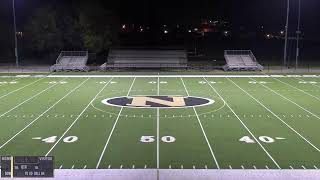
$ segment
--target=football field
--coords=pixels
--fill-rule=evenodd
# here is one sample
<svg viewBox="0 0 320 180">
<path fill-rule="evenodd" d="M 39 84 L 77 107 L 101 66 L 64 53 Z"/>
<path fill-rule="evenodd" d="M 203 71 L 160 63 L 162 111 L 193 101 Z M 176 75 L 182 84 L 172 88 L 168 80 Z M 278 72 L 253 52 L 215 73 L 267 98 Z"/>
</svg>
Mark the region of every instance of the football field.
<svg viewBox="0 0 320 180">
<path fill-rule="evenodd" d="M 14 76 L 0 76 L 0 156 L 54 156 L 56 169 L 225 169 L 320 169 L 320 75 L 297 76 L 239 75 L 176 76 L 154 75 L 137 76 L 84 75 Z"/>
</svg>

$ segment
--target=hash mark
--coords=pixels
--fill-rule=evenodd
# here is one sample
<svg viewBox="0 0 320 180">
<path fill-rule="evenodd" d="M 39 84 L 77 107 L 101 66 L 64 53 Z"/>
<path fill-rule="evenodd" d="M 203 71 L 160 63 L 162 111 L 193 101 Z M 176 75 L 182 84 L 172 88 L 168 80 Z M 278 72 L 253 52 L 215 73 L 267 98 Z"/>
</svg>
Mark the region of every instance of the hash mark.
<svg viewBox="0 0 320 180">
<path fill-rule="evenodd" d="M 74 165 L 72 165 L 71 169 L 74 169 Z"/>
<path fill-rule="evenodd" d="M 171 169 L 171 165 L 169 165 L 169 169 Z"/>
<path fill-rule="evenodd" d="M 59 168 L 60 169 L 62 169 L 62 165 L 63 166 L 62 164 Z"/>
<path fill-rule="evenodd" d="M 265 165 L 266 169 L 270 169 L 269 168 L 266 164 L 266 167 Z"/>
<path fill-rule="evenodd" d="M 135 165 L 132 165 L 132 169 L 135 169 Z"/>
<path fill-rule="evenodd" d="M 87 165 L 86 165 L 82 168 L 85 169 L 87 168 Z"/>
<path fill-rule="evenodd" d="M 120 168 L 121 170 L 123 167 L 123 165 L 121 165 Z"/>
<path fill-rule="evenodd" d="M 252 167 L 255 169 L 257 169 L 255 165 Z"/>
<path fill-rule="evenodd" d="M 240 166 L 242 167 L 240 168 L 245 169 L 243 165 Z"/>
<path fill-rule="evenodd" d="M 292 169 L 295 169 L 291 166 L 288 166 Z"/>
<path fill-rule="evenodd" d="M 229 169 L 232 169 L 232 167 L 233 166 L 229 165 Z"/>
<path fill-rule="evenodd" d="M 305 166 L 302 165 L 301 167 L 304 169 L 306 169 Z"/>
<path fill-rule="evenodd" d="M 144 169 L 148 168 L 147 167 L 147 165 L 145 163 Z"/>
<path fill-rule="evenodd" d="M 314 168 L 317 169 L 318 169 L 318 167 L 314 165 Z"/>
<path fill-rule="evenodd" d="M 208 169 L 207 165 L 205 165 L 205 169 Z"/>
<path fill-rule="evenodd" d="M 195 165 L 193 165 L 193 169 L 195 169 Z"/>
<path fill-rule="evenodd" d="M 182 170 L 184 168 L 182 164 L 181 167 Z"/>
<path fill-rule="evenodd" d="M 108 169 L 112 168 L 111 167 L 111 165 L 109 163 Z"/>
</svg>

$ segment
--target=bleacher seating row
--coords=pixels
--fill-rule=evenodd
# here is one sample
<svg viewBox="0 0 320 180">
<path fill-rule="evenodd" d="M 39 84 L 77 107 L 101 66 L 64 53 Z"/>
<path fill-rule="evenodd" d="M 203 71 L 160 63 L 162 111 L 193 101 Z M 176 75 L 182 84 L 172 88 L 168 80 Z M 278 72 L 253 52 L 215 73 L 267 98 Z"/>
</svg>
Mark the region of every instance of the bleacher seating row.
<svg viewBox="0 0 320 180">
<path fill-rule="evenodd" d="M 250 50 L 226 50 L 224 54 L 225 59 L 227 63 L 223 68 L 226 71 L 252 71 L 263 70 L 263 66 L 260 65 L 253 54 Z"/>
<path fill-rule="evenodd" d="M 108 58 L 108 62 L 101 66 L 102 69 L 107 68 L 105 69 L 112 68 L 170 68 L 187 67 L 187 54 L 185 50 L 142 50 L 122 49 L 112 49 L 109 53 Z"/>
<path fill-rule="evenodd" d="M 56 64 L 51 67 L 51 71 L 87 71 L 90 69 L 86 66 L 88 59 L 88 52 L 86 51 L 62 51 L 56 61 Z"/>
</svg>

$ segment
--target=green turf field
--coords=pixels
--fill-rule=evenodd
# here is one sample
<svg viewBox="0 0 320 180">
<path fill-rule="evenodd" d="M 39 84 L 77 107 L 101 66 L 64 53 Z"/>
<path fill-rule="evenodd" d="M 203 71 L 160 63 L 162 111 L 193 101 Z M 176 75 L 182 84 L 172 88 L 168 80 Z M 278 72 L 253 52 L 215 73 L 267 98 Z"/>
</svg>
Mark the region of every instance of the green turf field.
<svg viewBox="0 0 320 180">
<path fill-rule="evenodd" d="M 41 77 L 9 76 L 0 78 L 0 155 L 46 155 L 55 156 L 55 168 L 70 169 L 93 169 L 97 168 L 106 169 L 141 169 L 145 168 L 176 169 L 284 169 L 317 169 L 320 165 L 320 76 L 295 76 L 291 77 L 245 76 L 241 77 L 231 76 L 154 76 L 85 76 L 81 77 L 63 76 Z M 127 96 L 134 97 L 167 97 L 197 97 L 212 100 L 212 104 L 202 106 L 173 108 L 163 107 L 149 108 L 137 108 L 112 106 L 102 103 L 104 99 Z"/>
</svg>

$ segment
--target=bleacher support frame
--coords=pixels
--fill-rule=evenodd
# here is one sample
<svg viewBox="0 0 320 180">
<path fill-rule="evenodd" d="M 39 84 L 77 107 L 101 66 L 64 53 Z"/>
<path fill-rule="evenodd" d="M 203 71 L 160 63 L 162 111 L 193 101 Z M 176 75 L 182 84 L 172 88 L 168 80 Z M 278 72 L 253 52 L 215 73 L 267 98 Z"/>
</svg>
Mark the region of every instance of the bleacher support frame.
<svg viewBox="0 0 320 180">
<path fill-rule="evenodd" d="M 61 52 L 56 60 L 56 64 L 52 66 L 51 67 L 50 69 L 52 72 L 57 71 L 89 71 L 89 67 L 86 66 L 87 60 L 88 62 L 89 55 L 88 51 L 61 51 Z M 78 61 L 80 57 L 83 58 L 84 62 L 81 64 L 76 64 L 78 65 L 73 64 L 71 64 L 77 60 L 78 58 Z M 66 64 L 62 64 L 61 61 L 65 58 L 70 58 L 70 63 Z"/>
<path fill-rule="evenodd" d="M 263 66 L 260 65 L 251 50 L 225 50 L 224 52 L 224 56 L 227 63 L 223 68 L 226 71 L 261 71 L 263 70 Z M 236 65 L 229 62 L 229 56 L 238 56 L 238 59 L 242 59 L 243 63 L 240 63 Z M 243 56 L 249 56 L 252 61 L 252 63 L 248 64 L 243 60 Z"/>
<path fill-rule="evenodd" d="M 115 49 L 110 51 L 108 57 L 108 62 L 107 62 L 101 66 L 101 70 L 124 69 L 142 69 L 140 68 L 146 69 L 150 69 L 173 68 L 177 69 L 182 68 L 188 68 L 187 60 L 188 62 L 187 54 L 185 50 L 169 49 L 149 49 L 145 50 L 137 49 Z"/>
</svg>

